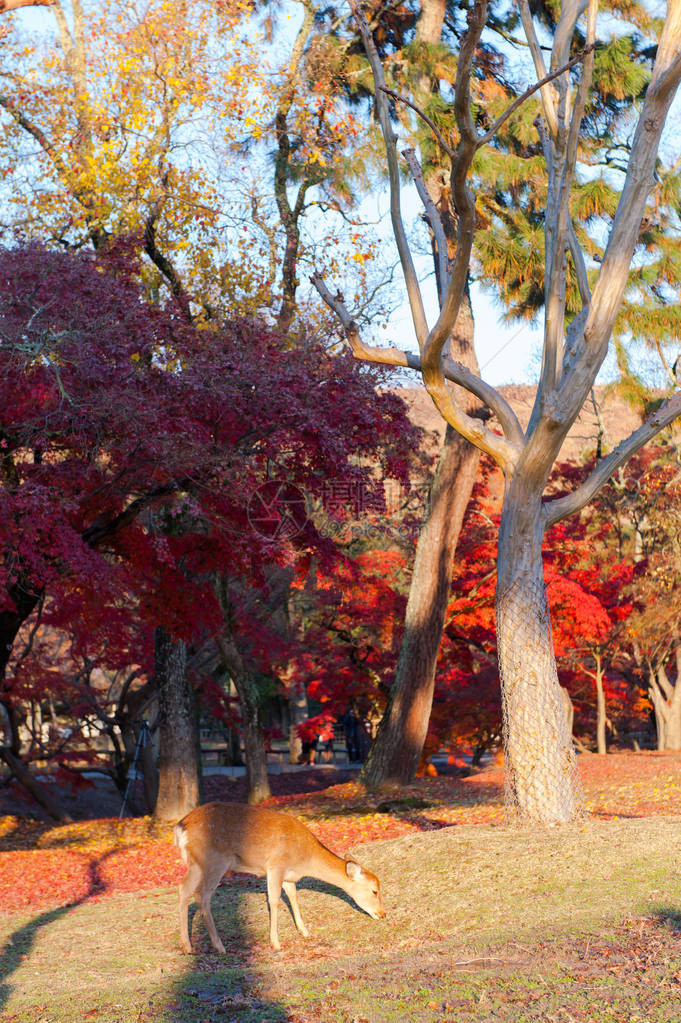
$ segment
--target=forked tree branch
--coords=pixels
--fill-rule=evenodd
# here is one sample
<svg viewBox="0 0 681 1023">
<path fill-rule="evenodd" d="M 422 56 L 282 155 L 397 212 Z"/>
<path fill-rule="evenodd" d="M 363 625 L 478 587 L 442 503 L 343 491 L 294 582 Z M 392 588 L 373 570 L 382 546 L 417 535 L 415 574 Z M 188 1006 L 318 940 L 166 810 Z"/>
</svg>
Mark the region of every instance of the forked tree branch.
<svg viewBox="0 0 681 1023">
<path fill-rule="evenodd" d="M 600 461 L 585 482 L 574 491 L 564 497 L 544 502 L 544 520 L 546 529 L 564 518 L 580 510 L 589 503 L 616 470 L 663 429 L 681 415 L 681 391 L 677 391 L 650 415 L 640 427 L 624 440 L 608 455 Z"/>
<path fill-rule="evenodd" d="M 455 150 L 451 148 L 438 128 L 432 120 L 418 105 L 408 98 L 391 89 L 386 86 L 382 86 L 381 91 L 385 93 L 398 102 L 402 103 L 411 109 L 428 125 L 441 147 L 453 161 L 455 157 Z"/>
<path fill-rule="evenodd" d="M 443 351 L 457 320 L 468 277 L 475 225 L 474 199 L 467 187 L 467 178 L 475 151 L 477 137 L 470 110 L 470 82 L 474 57 L 486 19 L 486 0 L 474 0 L 468 12 L 468 27 L 462 43 L 457 66 L 454 108 L 460 139 L 452 162 L 451 185 L 454 205 L 458 219 L 455 260 L 438 318 L 432 330 L 428 332 L 421 295 L 401 217 L 396 141 L 391 128 L 382 66 L 368 25 L 357 0 L 350 0 L 350 5 L 361 35 L 374 78 L 376 105 L 385 143 L 388 164 L 393 228 L 407 288 L 416 335 L 421 353 L 420 369 L 424 385 L 444 419 L 468 441 L 492 456 L 506 472 L 517 463 L 521 448 L 487 429 L 480 420 L 465 413 L 458 407 L 448 386 L 443 368 Z M 392 349 L 371 351 L 364 347 L 364 358 L 396 365 L 408 365 L 407 356 Z"/>
<path fill-rule="evenodd" d="M 562 90 L 561 113 L 565 121 L 569 117 L 567 132 L 560 130 L 552 148 L 554 159 L 548 168 L 550 177 L 555 174 L 553 193 L 555 201 L 547 204 L 546 224 L 545 295 L 545 325 L 544 356 L 537 401 L 540 412 L 546 397 L 553 392 L 559 381 L 561 365 L 560 354 L 564 344 L 566 279 L 565 252 L 567 248 L 573 248 L 576 241 L 572 227 L 569 205 L 576 165 L 581 126 L 593 73 L 596 23 L 597 0 L 588 0 L 587 35 L 587 54 L 584 60 L 584 69 L 571 113 L 566 88 Z M 554 50 L 554 60 L 559 61 L 568 43 L 560 43 L 568 32 L 571 38 L 578 10 L 582 7 L 582 0 L 574 0 L 563 7 Z"/>
<path fill-rule="evenodd" d="M 547 74 L 539 81 L 527 89 L 515 100 L 493 124 L 485 134 L 479 137 L 476 149 L 488 143 L 496 134 L 505 121 L 537 91 L 585 59 L 595 48 L 596 43 L 592 42 L 559 69 Z"/>
<path fill-rule="evenodd" d="M 681 79 L 681 3 L 669 3 L 664 26 L 659 41 L 655 63 L 635 132 L 625 179 L 597 280 L 595 284 L 583 333 L 583 354 L 560 387 L 560 396 L 569 415 L 590 386 L 606 354 L 612 330 L 628 280 L 630 267 L 652 182 L 661 136 L 673 97 Z"/>
<path fill-rule="evenodd" d="M 458 59 L 454 95 L 454 110 L 460 138 L 450 176 L 453 202 L 457 217 L 456 257 L 438 319 L 422 348 L 422 373 L 425 386 L 439 411 L 450 425 L 477 446 L 482 446 L 478 439 L 466 434 L 471 424 L 466 422 L 465 414 L 456 405 L 446 384 L 442 369 L 442 356 L 444 348 L 456 323 L 467 284 L 475 230 L 475 206 L 474 197 L 467 187 L 467 179 L 475 152 L 477 137 L 471 113 L 470 85 L 474 56 L 486 21 L 486 0 L 474 0 L 468 12 L 467 30 L 463 39 Z M 499 463 L 505 469 L 510 467 L 504 460 Z"/>
<path fill-rule="evenodd" d="M 543 81 L 547 78 L 547 71 L 540 45 L 536 36 L 531 12 L 528 0 L 519 0 L 519 6 L 523 27 L 534 63 L 538 80 Z M 558 118 L 552 92 L 546 83 L 541 88 L 541 94 L 545 116 L 551 136 L 555 138 L 558 132 Z"/>
<path fill-rule="evenodd" d="M 480 447 L 497 460 L 515 461 L 524 443 L 523 431 L 515 412 L 496 389 L 482 380 L 467 367 L 448 356 L 443 361 L 443 372 L 446 379 L 464 388 L 477 397 L 496 415 L 504 434 L 503 438 L 485 428 L 487 446 L 475 441 Z M 422 373 L 422 360 L 419 355 L 396 348 L 386 348 L 368 345 L 362 341 L 357 324 L 350 314 L 341 295 L 332 295 L 320 275 L 315 273 L 310 280 L 326 304 L 337 316 L 343 326 L 354 357 L 359 360 L 385 365 L 409 368 Z M 480 422 L 476 417 L 470 417 L 476 423 Z"/>
</svg>

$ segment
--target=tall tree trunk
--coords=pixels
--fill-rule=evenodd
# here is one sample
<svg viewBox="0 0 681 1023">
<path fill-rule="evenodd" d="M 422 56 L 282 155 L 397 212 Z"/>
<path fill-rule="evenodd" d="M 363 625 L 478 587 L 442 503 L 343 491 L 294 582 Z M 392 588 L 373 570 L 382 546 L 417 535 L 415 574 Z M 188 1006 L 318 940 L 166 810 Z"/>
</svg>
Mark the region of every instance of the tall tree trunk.
<svg viewBox="0 0 681 1023">
<path fill-rule="evenodd" d="M 159 788 L 154 814 L 155 819 L 162 821 L 178 820 L 201 802 L 201 791 L 195 698 L 193 689 L 186 676 L 187 656 L 185 642 L 174 640 L 165 627 L 157 627 L 155 634 L 155 671 L 159 704 Z"/>
<path fill-rule="evenodd" d="M 596 666 L 595 679 L 597 698 L 597 753 L 603 755 L 607 754 L 606 732 L 607 716 L 605 694 L 603 684 L 603 674 L 601 657 L 598 653 L 595 657 Z"/>
<path fill-rule="evenodd" d="M 267 754 L 260 716 L 260 697 L 256 679 L 246 664 L 232 637 L 225 632 L 217 641 L 225 667 L 229 673 L 238 695 L 242 720 L 242 728 L 246 766 L 247 792 L 248 803 L 257 804 L 271 796 L 267 770 Z"/>
<path fill-rule="evenodd" d="M 464 514 L 475 480 L 481 453 L 448 426 L 439 462 L 430 492 L 428 506 L 417 544 L 406 612 L 404 635 L 386 710 L 368 758 L 360 774 L 360 781 L 373 788 L 387 782 L 408 783 L 413 779 L 423 751 L 431 713 L 437 660 L 450 590 L 453 559 Z M 444 172 L 436 157 L 422 169 L 426 188 L 438 211 L 447 240 L 449 260 L 454 257 L 457 226 L 451 204 L 449 175 Z M 474 323 L 468 286 L 448 345 L 452 359 L 478 372 L 474 348 Z M 433 46 L 440 44 L 446 9 L 446 0 L 422 0 L 415 35 L 417 43 Z M 422 104 L 435 85 L 429 74 L 423 74 L 417 86 L 416 97 Z M 471 394 L 457 388 L 457 399 L 466 412 L 473 413 L 477 403 Z M 440 301 L 445 290 L 445 282 L 439 279 L 439 262 L 435 235 L 430 230 Z"/>
<path fill-rule="evenodd" d="M 542 531 L 540 523 L 541 500 L 523 487 L 511 484 L 504 503 L 499 534 L 497 590 L 496 596 L 498 656 L 501 680 L 507 793 L 507 803 L 523 819 L 553 824 L 575 819 L 581 809 L 574 751 L 557 674 L 541 557 Z"/>
<path fill-rule="evenodd" d="M 302 754 L 302 743 L 297 730 L 298 726 L 305 721 L 309 714 L 307 695 L 303 684 L 290 681 L 289 686 L 289 692 L 288 701 L 290 718 L 289 731 L 289 763 L 297 764 Z"/>
<path fill-rule="evenodd" d="M 675 685 L 671 681 L 667 673 L 665 664 L 660 664 L 656 671 L 650 670 L 649 677 L 649 692 L 654 711 L 657 734 L 657 750 L 681 750 L 681 680 L 677 677 Z M 677 651 L 677 665 L 680 658 Z"/>
<path fill-rule="evenodd" d="M 360 775 L 360 781 L 371 788 L 386 782 L 409 783 L 416 772 L 425 742 L 432 705 L 436 665 L 450 592 L 452 564 L 462 520 L 476 474 L 479 457 L 475 450 L 448 426 L 438 466 L 431 488 L 428 507 L 417 545 L 405 618 L 405 629 L 394 680 L 391 686 L 388 703 L 374 743 Z"/>
<path fill-rule="evenodd" d="M 453 558 L 464 515 L 476 477 L 480 452 L 447 425 L 444 441 L 417 544 L 405 618 L 405 628 L 394 681 L 391 686 L 388 703 L 375 740 L 358 780 L 372 789 L 386 782 L 409 783 L 417 770 L 427 734 L 432 704 L 437 659 L 450 591 Z M 467 295 L 450 341 L 452 358 L 472 367 L 476 365 L 473 343 L 474 325 L 470 299 Z M 476 402 L 472 395 L 460 391 L 459 399 L 469 412 L 474 412 Z"/>
</svg>

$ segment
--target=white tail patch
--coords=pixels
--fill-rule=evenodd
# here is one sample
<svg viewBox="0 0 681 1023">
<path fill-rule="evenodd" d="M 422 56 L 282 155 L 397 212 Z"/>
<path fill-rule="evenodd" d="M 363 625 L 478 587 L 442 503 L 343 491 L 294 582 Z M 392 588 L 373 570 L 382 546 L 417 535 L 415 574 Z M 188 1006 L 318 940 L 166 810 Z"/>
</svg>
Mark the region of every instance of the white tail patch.
<svg viewBox="0 0 681 1023">
<path fill-rule="evenodd" d="M 187 846 L 188 836 L 181 820 L 180 822 L 176 823 L 173 829 L 173 839 L 174 843 L 178 848 L 182 859 L 185 864 L 188 864 Z"/>
</svg>

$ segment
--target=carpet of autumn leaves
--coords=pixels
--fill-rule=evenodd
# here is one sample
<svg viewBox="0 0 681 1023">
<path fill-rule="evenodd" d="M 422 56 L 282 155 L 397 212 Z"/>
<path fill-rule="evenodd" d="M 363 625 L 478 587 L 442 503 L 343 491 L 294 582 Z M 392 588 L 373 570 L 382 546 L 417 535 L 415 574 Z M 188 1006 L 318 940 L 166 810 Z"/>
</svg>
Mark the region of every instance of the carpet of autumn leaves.
<svg viewBox="0 0 681 1023">
<path fill-rule="evenodd" d="M 170 827 L 157 827 L 147 818 L 119 820 L 89 820 L 58 826 L 11 816 L 0 817 L 0 904 L 6 911 L 42 909 L 102 899 L 119 892 L 144 890 L 176 884 L 184 872 L 180 859 L 172 843 Z M 494 767 L 463 777 L 440 776 L 417 779 L 413 785 L 387 793 L 369 794 L 354 780 L 319 789 L 322 779 L 334 780 L 329 771 L 287 776 L 288 788 L 302 789 L 275 794 L 268 805 L 279 806 L 301 817 L 325 844 L 342 854 L 358 843 L 461 824 L 503 823 L 503 767 Z M 681 753 L 642 752 L 580 757 L 580 770 L 587 812 L 600 819 L 681 814 Z M 213 775 L 208 779 L 206 798 L 235 798 L 233 784 Z"/>
</svg>

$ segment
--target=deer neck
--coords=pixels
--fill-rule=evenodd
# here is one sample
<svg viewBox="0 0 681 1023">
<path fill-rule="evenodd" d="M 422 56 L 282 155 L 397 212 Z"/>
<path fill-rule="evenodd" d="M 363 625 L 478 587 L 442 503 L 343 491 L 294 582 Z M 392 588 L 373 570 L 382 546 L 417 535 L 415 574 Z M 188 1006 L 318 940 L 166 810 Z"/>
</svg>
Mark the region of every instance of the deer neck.
<svg viewBox="0 0 681 1023">
<path fill-rule="evenodd" d="M 319 847 L 316 851 L 315 862 L 315 876 L 321 880 L 335 885 L 345 890 L 349 881 L 346 871 L 346 861 L 329 850 L 320 843 Z"/>
</svg>

